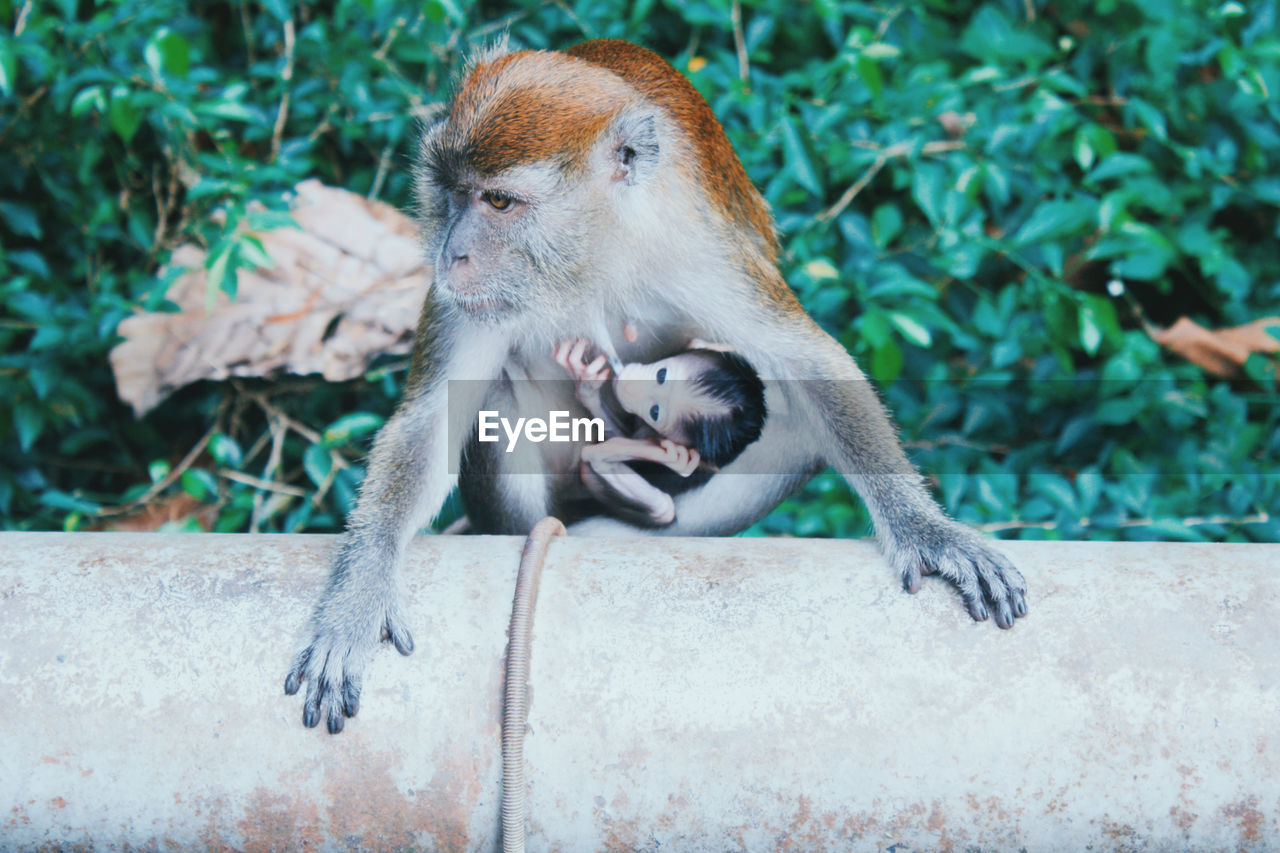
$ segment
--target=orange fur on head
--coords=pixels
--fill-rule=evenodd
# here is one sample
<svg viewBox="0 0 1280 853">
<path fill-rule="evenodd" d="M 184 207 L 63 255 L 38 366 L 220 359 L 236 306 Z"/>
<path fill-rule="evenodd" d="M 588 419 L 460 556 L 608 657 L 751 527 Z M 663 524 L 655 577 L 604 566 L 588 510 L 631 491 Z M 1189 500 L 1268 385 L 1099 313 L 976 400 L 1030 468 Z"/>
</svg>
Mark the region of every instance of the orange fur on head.
<svg viewBox="0 0 1280 853">
<path fill-rule="evenodd" d="M 579 168 L 603 131 L 625 110 L 652 106 L 662 111 L 694 157 L 691 178 L 729 223 L 746 229 L 771 263 L 776 260 L 777 242 L 768 206 L 749 180 L 724 131 L 704 99 L 682 75 L 657 54 L 628 42 L 617 40 L 595 40 L 579 44 L 561 53 L 538 51 L 504 53 L 478 63 L 459 86 L 449 109 L 449 132 L 437 143 L 444 156 L 487 177 L 518 165 L 547 161 L 569 170 Z"/>
</svg>

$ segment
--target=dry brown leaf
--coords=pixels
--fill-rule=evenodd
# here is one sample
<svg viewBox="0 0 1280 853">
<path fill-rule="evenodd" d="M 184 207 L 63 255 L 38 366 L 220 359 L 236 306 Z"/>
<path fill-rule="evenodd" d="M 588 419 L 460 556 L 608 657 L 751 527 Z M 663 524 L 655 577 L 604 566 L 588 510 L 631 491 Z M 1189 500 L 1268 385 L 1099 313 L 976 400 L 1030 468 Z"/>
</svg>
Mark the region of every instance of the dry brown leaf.
<svg viewBox="0 0 1280 853">
<path fill-rule="evenodd" d="M 240 270 L 235 301 L 218 292 L 212 311 L 206 311 L 205 251 L 189 244 L 174 251 L 170 264 L 187 270 L 172 283 L 166 297 L 180 307 L 180 313 L 141 313 L 124 320 L 117 331 L 125 339 L 109 353 L 119 395 L 140 417 L 177 389 L 198 380 L 269 376 L 281 372 L 322 375 L 329 382 L 360 377 L 376 355 L 408 353 L 419 310 L 431 280 L 431 268 L 424 262 L 413 221 L 389 205 L 311 180 L 298 184 L 291 212 L 301 229 L 279 229 L 258 234 L 275 266 L 251 272 Z"/>
<path fill-rule="evenodd" d="M 1238 376 L 1245 361 L 1251 353 L 1275 353 L 1280 351 L 1280 341 L 1267 332 L 1267 328 L 1280 326 L 1280 317 L 1263 318 L 1241 326 L 1215 330 L 1206 329 L 1188 318 L 1182 316 L 1169 328 L 1153 336 L 1158 343 L 1215 375 L 1226 378 Z"/>
</svg>

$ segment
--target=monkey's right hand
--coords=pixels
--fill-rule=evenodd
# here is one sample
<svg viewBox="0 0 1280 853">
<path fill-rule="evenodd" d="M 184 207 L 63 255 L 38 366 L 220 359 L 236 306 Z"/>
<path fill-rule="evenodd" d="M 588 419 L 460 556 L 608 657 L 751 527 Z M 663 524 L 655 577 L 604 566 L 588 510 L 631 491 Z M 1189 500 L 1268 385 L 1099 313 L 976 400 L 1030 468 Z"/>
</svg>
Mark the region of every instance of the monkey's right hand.
<svg viewBox="0 0 1280 853">
<path fill-rule="evenodd" d="M 400 614 L 398 603 L 387 608 L 385 599 L 368 598 L 353 600 L 343 595 L 341 584 L 330 588 L 316 609 L 311 621 L 310 642 L 296 656 L 284 686 L 286 695 L 296 694 L 303 683 L 307 684 L 303 721 L 306 727 L 315 727 L 323 717 L 331 734 L 343 731 L 346 717 L 353 717 L 358 711 L 364 670 L 379 641 L 390 640 L 401 655 L 409 655 L 415 646 Z"/>
</svg>

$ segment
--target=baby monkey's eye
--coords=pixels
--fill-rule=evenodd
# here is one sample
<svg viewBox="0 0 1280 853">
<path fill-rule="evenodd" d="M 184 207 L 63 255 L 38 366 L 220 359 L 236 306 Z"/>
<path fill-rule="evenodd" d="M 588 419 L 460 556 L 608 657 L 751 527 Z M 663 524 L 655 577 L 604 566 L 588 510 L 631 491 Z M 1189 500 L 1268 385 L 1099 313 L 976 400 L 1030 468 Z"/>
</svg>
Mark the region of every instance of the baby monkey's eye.
<svg viewBox="0 0 1280 853">
<path fill-rule="evenodd" d="M 480 197 L 493 208 L 500 211 L 504 211 L 508 209 L 512 206 L 513 201 L 512 197 L 502 192 L 491 190 L 486 190 L 481 193 Z"/>
<path fill-rule="evenodd" d="M 656 382 L 660 385 L 664 383 L 667 374 L 667 370 L 665 367 L 658 370 L 656 376 Z"/>
<path fill-rule="evenodd" d="M 656 422 L 658 419 L 660 410 L 658 405 L 654 404 L 651 408 L 649 414 L 652 421 Z"/>
</svg>

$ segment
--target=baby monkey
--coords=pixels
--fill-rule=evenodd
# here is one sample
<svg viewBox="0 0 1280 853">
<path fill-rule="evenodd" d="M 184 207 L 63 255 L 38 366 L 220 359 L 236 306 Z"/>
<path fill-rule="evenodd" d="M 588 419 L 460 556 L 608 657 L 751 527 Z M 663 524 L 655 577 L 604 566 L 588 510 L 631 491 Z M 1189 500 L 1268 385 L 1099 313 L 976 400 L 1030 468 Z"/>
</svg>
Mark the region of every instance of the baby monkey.
<svg viewBox="0 0 1280 853">
<path fill-rule="evenodd" d="M 760 437 L 766 415 L 763 383 L 745 359 L 724 347 L 694 339 L 686 350 L 651 363 L 630 363 L 619 366 L 613 376 L 605 354 L 586 360 L 592 342 L 580 337 L 560 342 L 552 355 L 575 383 L 575 396 L 590 414 L 604 423 L 604 441 L 582 447 L 580 458 L 581 481 L 592 497 L 618 518 L 651 526 L 666 526 L 676 519 L 673 495 L 698 486 Z"/>
</svg>

